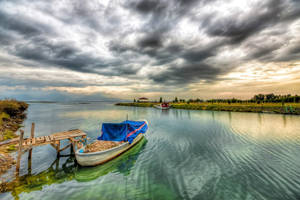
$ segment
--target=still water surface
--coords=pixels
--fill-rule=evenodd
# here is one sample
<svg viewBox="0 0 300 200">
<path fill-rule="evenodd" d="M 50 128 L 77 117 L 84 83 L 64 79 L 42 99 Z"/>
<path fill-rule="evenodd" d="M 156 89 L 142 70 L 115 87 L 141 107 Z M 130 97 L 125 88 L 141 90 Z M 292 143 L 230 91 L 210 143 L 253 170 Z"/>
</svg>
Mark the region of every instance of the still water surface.
<svg viewBox="0 0 300 200">
<path fill-rule="evenodd" d="M 285 200 L 300 199 L 300 116 L 293 116 L 251 113 L 240 113 L 205 111 L 173 110 L 163 111 L 152 108 L 118 107 L 108 103 L 92 103 L 88 104 L 68 103 L 31 103 L 25 123 L 25 135 L 29 136 L 31 123 L 36 122 L 36 136 L 47 135 L 54 132 L 77 128 L 84 130 L 90 138 L 94 139 L 99 135 L 101 122 L 118 122 L 125 120 L 127 113 L 130 120 L 147 119 L 149 123 L 149 129 L 144 140 L 128 152 L 116 159 L 101 166 L 86 168 L 79 167 L 71 156 L 56 158 L 56 152 L 50 145 L 34 148 L 33 152 L 32 169 L 28 171 L 27 154 L 23 156 L 19 181 L 11 181 L 10 175 L 13 169 L 4 176 L 10 181 L 5 185 L 6 191 L 0 195 L 0 199 L 48 199 L 52 200 L 61 199 L 183 199 L 201 199 L 208 200 L 212 199 L 233 200 L 250 199 Z M 69 155 L 69 149 L 61 154 Z"/>
</svg>

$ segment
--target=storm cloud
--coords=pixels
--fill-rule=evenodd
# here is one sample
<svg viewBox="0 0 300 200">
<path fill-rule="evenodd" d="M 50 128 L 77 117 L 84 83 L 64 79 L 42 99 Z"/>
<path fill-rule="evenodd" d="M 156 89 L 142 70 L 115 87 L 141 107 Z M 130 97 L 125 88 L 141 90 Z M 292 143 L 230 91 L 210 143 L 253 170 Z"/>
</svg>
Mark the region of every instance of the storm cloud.
<svg viewBox="0 0 300 200">
<path fill-rule="evenodd" d="M 87 75 L 94 74 L 107 81 L 121 78 L 120 86 L 124 87 L 124 79 L 129 83 L 128 87 L 135 86 L 142 80 L 143 84 L 150 85 L 154 84 L 186 87 L 192 84 L 203 83 L 214 83 L 225 80 L 226 75 L 234 72 L 242 66 L 250 66 L 250 63 L 277 63 L 286 62 L 292 64 L 299 61 L 300 55 L 300 2 L 295 0 L 271 0 L 261 1 L 257 0 L 245 1 L 232 0 L 228 1 L 216 0 L 171 0 L 107 1 L 98 1 L 94 0 L 86 2 L 64 1 L 33 1 L 21 0 L 11 1 L 1 0 L 0 5 L 0 68 L 9 70 L 19 68 L 30 69 L 37 68 L 45 70 L 50 69 L 79 73 Z M 49 86 L 64 87 L 102 86 L 107 84 L 92 81 L 81 83 L 69 81 L 68 83 L 59 79 L 38 84 L 38 79 L 34 80 L 12 75 L 8 81 L 8 75 L 0 74 L 1 84 L 9 86 L 18 85 L 45 87 Z M 149 87 L 144 89 L 149 92 Z"/>
</svg>

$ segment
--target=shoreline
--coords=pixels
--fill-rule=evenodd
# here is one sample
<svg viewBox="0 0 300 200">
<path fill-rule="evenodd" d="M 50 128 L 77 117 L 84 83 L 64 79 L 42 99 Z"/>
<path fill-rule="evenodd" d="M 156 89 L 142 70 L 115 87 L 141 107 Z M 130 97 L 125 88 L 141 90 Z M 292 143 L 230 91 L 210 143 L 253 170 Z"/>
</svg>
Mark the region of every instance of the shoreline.
<svg viewBox="0 0 300 200">
<path fill-rule="evenodd" d="M 28 106 L 28 104 L 24 102 L 13 100 L 0 100 L 0 144 L 0 158 L 0 175 L 4 173 L 15 164 L 15 160 L 13 158 L 10 154 L 17 150 L 16 145 L 17 144 L 11 144 L 9 141 L 14 138 L 17 138 L 18 136 L 16 133 L 22 126 L 23 121 L 26 119 L 26 115 L 25 111 L 27 110 Z"/>
<path fill-rule="evenodd" d="M 217 103 L 201 102 L 199 103 L 170 103 L 171 108 L 174 109 L 197 110 L 223 111 L 236 112 L 243 112 L 262 113 L 279 114 L 300 115 L 300 103 L 286 103 L 283 105 L 280 103 L 263 103 L 259 104 L 255 103 Z M 152 102 L 146 103 L 141 103 L 135 102 L 137 103 L 117 103 L 114 105 L 119 106 L 144 107 L 152 107 L 156 105 L 161 103 Z"/>
</svg>

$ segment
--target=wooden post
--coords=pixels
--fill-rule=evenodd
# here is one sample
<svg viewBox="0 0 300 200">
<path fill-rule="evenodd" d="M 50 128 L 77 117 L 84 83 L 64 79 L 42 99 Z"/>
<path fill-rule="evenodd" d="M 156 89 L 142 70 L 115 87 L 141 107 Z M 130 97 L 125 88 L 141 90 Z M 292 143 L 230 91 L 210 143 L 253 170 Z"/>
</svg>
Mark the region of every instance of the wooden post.
<svg viewBox="0 0 300 200">
<path fill-rule="evenodd" d="M 71 149 L 70 147 L 71 151 L 70 153 L 72 154 L 74 151 L 75 153 L 75 142 L 73 138 L 69 138 L 69 141 L 71 145 Z"/>
<path fill-rule="evenodd" d="M 31 163 L 32 157 L 32 147 L 34 146 L 30 146 L 29 152 L 28 155 L 28 173 L 31 174 L 32 162 Z M 32 143 L 32 139 L 34 138 L 35 124 L 36 123 L 32 123 L 31 130 L 31 137 L 30 135 L 31 141 L 31 145 Z"/>
<path fill-rule="evenodd" d="M 60 155 L 60 141 L 57 141 L 57 157 L 61 156 Z"/>
<path fill-rule="evenodd" d="M 70 150 L 70 154 L 71 156 L 74 150 L 74 147 L 72 142 L 73 141 L 69 139 L 70 145 L 71 143 Z"/>
<path fill-rule="evenodd" d="M 36 123 L 32 123 L 31 130 L 31 138 L 34 138 L 35 124 Z"/>
<path fill-rule="evenodd" d="M 28 160 L 28 174 L 31 175 L 32 169 L 32 162 L 30 157 Z M 30 149 L 29 152 L 30 155 L 32 153 L 32 149 Z"/>
<path fill-rule="evenodd" d="M 35 124 L 36 123 L 32 123 L 31 130 L 31 137 L 30 137 L 32 141 L 32 138 L 34 138 Z M 28 156 L 28 160 L 31 160 L 32 156 L 32 147 L 31 145 Z M 32 142 L 31 143 L 32 145 Z"/>
<path fill-rule="evenodd" d="M 56 170 L 58 173 L 59 167 L 59 162 L 60 158 L 58 157 L 56 160 Z"/>
<path fill-rule="evenodd" d="M 17 174 L 19 174 L 20 164 L 21 157 L 22 153 L 22 147 L 23 143 L 24 131 L 22 130 L 20 130 L 20 136 L 19 141 L 18 154 L 17 159 L 16 170 Z"/>
</svg>

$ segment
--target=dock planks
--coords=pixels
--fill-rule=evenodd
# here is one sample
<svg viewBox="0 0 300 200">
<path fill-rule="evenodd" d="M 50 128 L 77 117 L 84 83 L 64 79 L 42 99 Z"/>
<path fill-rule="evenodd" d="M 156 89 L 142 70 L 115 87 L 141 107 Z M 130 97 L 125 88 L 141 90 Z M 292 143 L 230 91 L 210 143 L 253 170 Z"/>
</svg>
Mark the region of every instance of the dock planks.
<svg viewBox="0 0 300 200">
<path fill-rule="evenodd" d="M 33 147 L 38 146 L 50 144 L 53 148 L 55 148 L 57 152 L 57 156 L 59 156 L 61 151 L 63 151 L 68 148 L 71 147 L 71 151 L 75 152 L 75 148 L 78 148 L 82 145 L 79 143 L 80 139 L 78 138 L 84 139 L 88 135 L 82 131 L 78 129 L 55 133 L 50 135 L 37 137 L 34 137 L 35 124 L 33 123 L 32 122 L 31 132 L 31 136 L 28 138 L 24 138 L 24 131 L 20 129 L 20 137 L 18 138 L 12 139 L 8 141 L 0 142 L 0 146 L 2 145 L 13 144 L 17 144 L 18 148 L 18 155 L 16 165 L 16 173 L 19 174 L 20 164 L 20 162 L 22 154 L 29 150 L 28 157 L 28 171 L 31 171 L 31 165 L 32 151 Z M 61 141 L 62 140 L 68 140 L 70 144 L 68 144 L 62 148 L 60 147 Z"/>
<path fill-rule="evenodd" d="M 75 141 L 73 140 L 78 137 L 84 138 L 86 137 L 86 133 L 78 129 L 74 129 L 74 130 L 67 131 L 55 133 L 47 136 L 43 136 L 31 138 L 24 138 L 23 141 L 22 145 L 24 148 L 32 146 L 37 146 L 49 144 L 56 144 L 57 141 L 65 140 L 67 139 L 71 141 Z"/>
</svg>

